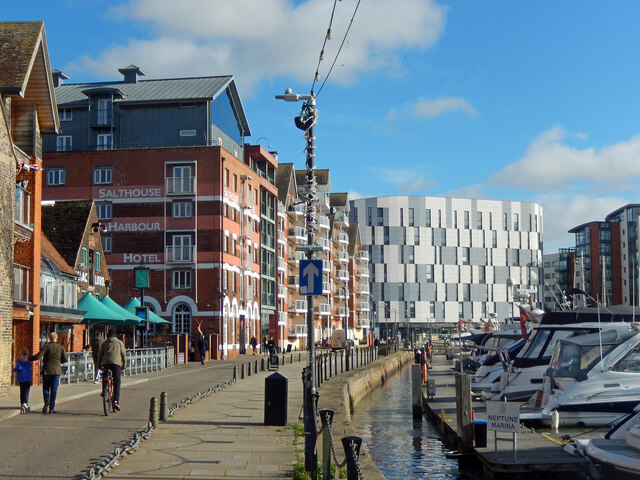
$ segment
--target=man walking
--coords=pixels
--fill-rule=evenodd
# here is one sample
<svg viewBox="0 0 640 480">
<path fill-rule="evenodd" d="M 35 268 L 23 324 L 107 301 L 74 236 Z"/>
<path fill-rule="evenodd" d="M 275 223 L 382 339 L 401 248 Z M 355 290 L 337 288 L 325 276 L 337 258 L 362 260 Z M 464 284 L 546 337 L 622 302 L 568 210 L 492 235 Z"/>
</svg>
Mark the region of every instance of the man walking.
<svg viewBox="0 0 640 480">
<path fill-rule="evenodd" d="M 41 369 L 43 376 L 43 393 L 44 405 L 42 410 L 43 414 L 56 414 L 55 405 L 60 378 L 62 371 L 61 364 L 67 362 L 66 352 L 63 346 L 57 343 L 58 336 L 56 332 L 50 332 L 48 337 L 49 341 L 42 350 L 31 358 L 33 360 L 41 360 Z"/>
<path fill-rule="evenodd" d="M 204 335 L 201 335 L 200 339 L 198 341 L 198 347 L 200 352 L 201 364 L 204 365 L 204 362 L 206 357 L 206 353 L 209 349 L 209 345 L 207 340 Z"/>
<path fill-rule="evenodd" d="M 100 366 L 98 359 L 100 348 L 104 340 L 103 331 L 97 331 L 91 343 L 93 361 L 95 373 L 94 382 L 96 384 L 99 382 L 101 373 Z"/>
<path fill-rule="evenodd" d="M 120 412 L 119 400 L 121 381 L 121 372 L 126 364 L 126 350 L 123 342 L 117 338 L 115 330 L 110 330 L 106 339 L 100 348 L 98 358 L 98 364 L 102 368 L 112 371 L 113 383 L 113 409 Z M 105 376 L 103 371 L 103 382 Z"/>
</svg>

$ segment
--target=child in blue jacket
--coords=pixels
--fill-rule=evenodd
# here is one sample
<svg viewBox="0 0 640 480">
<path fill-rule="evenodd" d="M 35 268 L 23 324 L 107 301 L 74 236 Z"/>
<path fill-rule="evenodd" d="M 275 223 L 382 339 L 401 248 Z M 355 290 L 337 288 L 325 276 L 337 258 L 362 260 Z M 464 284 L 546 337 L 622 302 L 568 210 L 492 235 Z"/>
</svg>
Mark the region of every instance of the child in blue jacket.
<svg viewBox="0 0 640 480">
<path fill-rule="evenodd" d="M 22 357 L 17 360 L 16 367 L 12 370 L 17 373 L 17 379 L 20 386 L 20 391 L 21 413 L 28 413 L 31 409 L 28 403 L 31 384 L 33 362 L 29 360 L 29 350 L 24 347 L 21 351 Z"/>
</svg>

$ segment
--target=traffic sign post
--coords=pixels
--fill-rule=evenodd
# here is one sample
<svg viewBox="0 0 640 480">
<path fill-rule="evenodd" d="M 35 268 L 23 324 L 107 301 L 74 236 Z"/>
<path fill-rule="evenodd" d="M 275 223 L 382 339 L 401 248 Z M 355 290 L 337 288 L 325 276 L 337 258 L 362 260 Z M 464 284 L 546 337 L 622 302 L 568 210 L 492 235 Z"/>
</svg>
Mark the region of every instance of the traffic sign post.
<svg viewBox="0 0 640 480">
<path fill-rule="evenodd" d="M 300 293 L 302 295 L 322 295 L 322 260 L 300 260 L 299 271 L 299 279 Z"/>
</svg>

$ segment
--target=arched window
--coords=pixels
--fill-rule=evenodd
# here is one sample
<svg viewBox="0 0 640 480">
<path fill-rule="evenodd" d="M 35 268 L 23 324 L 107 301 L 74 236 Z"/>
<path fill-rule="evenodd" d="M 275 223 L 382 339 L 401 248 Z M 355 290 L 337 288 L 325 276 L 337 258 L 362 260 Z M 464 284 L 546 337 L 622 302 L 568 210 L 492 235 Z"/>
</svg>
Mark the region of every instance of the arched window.
<svg viewBox="0 0 640 480">
<path fill-rule="evenodd" d="M 187 304 L 183 303 L 178 303 L 174 309 L 173 321 L 174 323 L 174 333 L 186 334 L 191 333 L 191 309 Z"/>
</svg>

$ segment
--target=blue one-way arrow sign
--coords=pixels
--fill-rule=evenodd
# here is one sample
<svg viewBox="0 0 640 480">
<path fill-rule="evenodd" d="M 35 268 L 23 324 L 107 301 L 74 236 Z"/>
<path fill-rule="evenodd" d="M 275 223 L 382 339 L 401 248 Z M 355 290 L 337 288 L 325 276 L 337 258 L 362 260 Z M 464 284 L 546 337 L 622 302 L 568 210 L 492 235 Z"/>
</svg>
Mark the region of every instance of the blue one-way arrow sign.
<svg viewBox="0 0 640 480">
<path fill-rule="evenodd" d="M 300 286 L 300 295 L 322 295 L 322 260 L 300 260 L 299 280 Z"/>
</svg>

